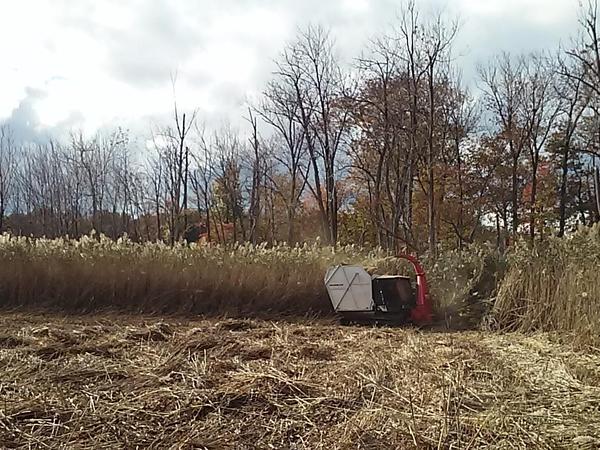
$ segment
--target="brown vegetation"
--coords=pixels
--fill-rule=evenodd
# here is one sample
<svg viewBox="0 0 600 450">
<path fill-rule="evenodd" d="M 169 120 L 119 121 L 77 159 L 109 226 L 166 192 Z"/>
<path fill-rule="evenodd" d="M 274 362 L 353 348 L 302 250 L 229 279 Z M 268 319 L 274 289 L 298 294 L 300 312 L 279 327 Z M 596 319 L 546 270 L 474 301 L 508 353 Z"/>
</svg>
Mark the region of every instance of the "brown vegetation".
<svg viewBox="0 0 600 450">
<path fill-rule="evenodd" d="M 89 312 L 103 310 L 155 313 L 224 314 L 248 316 L 281 314 L 290 315 L 310 315 L 329 311 L 329 305 L 323 285 L 324 270 L 322 256 L 314 247 L 299 248 L 294 251 L 286 247 L 269 249 L 247 245 L 234 248 L 202 246 L 178 246 L 174 248 L 161 244 L 138 244 L 122 239 L 118 243 L 105 238 L 85 237 L 79 240 L 48 240 L 4 237 L 0 245 L 0 306 L 51 309 L 64 312 Z"/>
<path fill-rule="evenodd" d="M 140 244 L 124 239 L 113 241 L 107 238 L 91 236 L 75 240 L 56 239 L 52 240 L 19 238 L 2 235 L 0 239 L 0 307 L 54 310 L 62 312 L 96 312 L 100 310 L 171 314 L 205 314 L 244 317 L 285 317 L 328 316 L 332 312 L 322 279 L 328 266 L 343 263 L 361 264 L 373 273 L 410 273 L 411 269 L 401 261 L 380 250 L 369 251 L 353 246 L 333 248 L 319 245 L 289 246 L 244 245 L 226 246 L 202 245 L 178 245 L 172 247 L 159 243 Z M 548 239 L 532 248 L 524 243 L 515 246 L 507 258 L 490 247 L 472 246 L 464 249 L 443 251 L 434 259 L 425 255 L 423 262 L 428 273 L 437 323 L 452 329 L 475 329 L 484 324 L 496 328 L 524 331 L 542 330 L 574 333 L 589 344 L 597 341 L 600 318 L 600 295 L 597 271 L 600 254 L 600 226 L 583 229 L 569 237 Z"/>
<path fill-rule="evenodd" d="M 212 449 L 275 448 L 317 449 L 496 448 L 596 448 L 600 443 L 600 355 L 597 350 L 582 354 L 569 346 L 553 342 L 548 336 L 498 335 L 475 332 L 455 333 L 422 333 L 409 329 L 377 329 L 333 326 L 326 323 L 293 323 L 246 320 L 204 320 L 168 321 L 136 317 L 94 316 L 69 318 L 5 314 L 0 317 L 0 366 L 3 374 L 0 389 L 0 441 L 3 447 L 132 448 L 208 448 Z"/>
<path fill-rule="evenodd" d="M 589 228 L 583 228 L 569 238 L 556 238 L 536 247 L 535 251 L 525 247 L 516 249 L 512 254 L 510 268 L 500 287 L 493 311 L 494 317 L 501 328 L 526 332 L 537 330 L 570 332 L 582 343 L 588 345 L 600 342 L 600 277 L 598 273 L 600 266 L 600 225 Z"/>
</svg>

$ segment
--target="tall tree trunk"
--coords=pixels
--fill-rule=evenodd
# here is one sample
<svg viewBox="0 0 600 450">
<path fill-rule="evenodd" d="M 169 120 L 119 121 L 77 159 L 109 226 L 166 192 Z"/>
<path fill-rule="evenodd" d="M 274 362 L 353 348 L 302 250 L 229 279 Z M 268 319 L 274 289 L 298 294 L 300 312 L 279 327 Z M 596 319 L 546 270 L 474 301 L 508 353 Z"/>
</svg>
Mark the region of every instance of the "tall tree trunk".
<svg viewBox="0 0 600 450">
<path fill-rule="evenodd" d="M 519 224 L 518 209 L 519 205 L 518 192 L 518 157 L 513 154 L 512 163 L 512 194 L 511 198 L 512 216 L 512 230 L 513 238 L 516 238 L 518 231 Z"/>
<path fill-rule="evenodd" d="M 334 245 L 337 243 L 337 191 L 333 171 L 333 167 L 330 167 L 326 176 L 327 201 L 328 219 L 328 236 L 329 244 Z"/>
<path fill-rule="evenodd" d="M 159 200 L 157 197 L 155 205 L 156 223 L 156 241 L 160 241 L 161 239 L 161 228 L 160 209 Z"/>
<path fill-rule="evenodd" d="M 433 140 L 434 134 L 433 130 L 434 124 L 434 66 L 433 62 L 430 62 L 428 86 L 429 84 L 429 109 L 428 144 L 428 154 L 427 158 L 428 166 L 428 216 L 429 238 L 429 251 L 433 258 L 436 258 L 437 248 L 436 242 L 435 211 L 435 196 L 434 173 L 434 144 Z"/>
<path fill-rule="evenodd" d="M 459 240 L 459 249 L 462 249 L 463 245 L 464 219 L 464 193 L 463 178 L 462 169 L 463 171 L 462 162 L 462 156 L 460 150 L 460 143 L 458 137 L 455 142 L 455 146 L 457 161 L 458 177 L 459 199 L 459 206 L 458 227 L 460 231 L 458 238 Z M 495 217 L 498 223 L 498 216 Z"/>
<path fill-rule="evenodd" d="M 596 210 L 597 216 L 595 217 L 600 217 L 600 168 L 596 167 L 595 166 L 594 175 L 594 183 Z"/>
<path fill-rule="evenodd" d="M 329 232 L 328 231 L 328 213 L 326 209 L 323 204 L 323 200 L 321 186 L 318 164 L 316 156 L 311 153 L 311 163 L 313 168 L 313 172 L 315 183 L 315 194 L 321 218 L 321 224 L 325 239 L 328 239 Z"/>
<path fill-rule="evenodd" d="M 405 238 L 407 242 L 411 242 L 412 244 L 413 238 L 412 232 L 413 218 L 413 206 L 414 184 L 414 177 L 413 164 L 410 160 L 409 164 L 407 176 L 406 201 L 405 205 L 406 213 L 406 234 Z"/>
<path fill-rule="evenodd" d="M 499 214 L 496 212 L 495 216 L 496 234 L 496 247 L 499 251 L 501 249 L 502 243 L 500 220 Z"/>
<path fill-rule="evenodd" d="M 207 241 L 210 242 L 211 240 L 211 216 L 209 203 L 208 196 L 207 194 L 204 195 L 205 203 L 205 207 L 206 211 L 205 213 L 206 221 L 206 225 Z"/>
<path fill-rule="evenodd" d="M 186 145 L 185 150 L 185 163 L 184 161 L 185 166 L 184 170 L 183 187 L 183 208 L 184 222 L 183 233 L 187 233 L 188 225 L 188 218 L 187 214 L 188 204 L 188 189 L 189 167 L 189 149 Z"/>
<path fill-rule="evenodd" d="M 569 146 L 565 143 L 563 150 L 561 166 L 561 179 L 559 199 L 559 230 L 558 234 L 560 238 L 565 235 L 566 219 L 567 183 L 568 183 L 568 168 Z"/>
<path fill-rule="evenodd" d="M 287 241 L 289 245 L 292 245 L 294 238 L 294 208 L 289 206 L 287 215 L 288 223 Z"/>
<path fill-rule="evenodd" d="M 536 208 L 537 186 L 538 161 L 533 162 L 532 173 L 532 184 L 530 200 L 531 204 L 530 229 L 529 231 L 531 244 L 533 245 L 535 237 Z"/>
<path fill-rule="evenodd" d="M 0 198 L 0 233 L 2 233 L 3 232 L 4 220 L 5 207 L 4 202 L 4 197 Z"/>
</svg>

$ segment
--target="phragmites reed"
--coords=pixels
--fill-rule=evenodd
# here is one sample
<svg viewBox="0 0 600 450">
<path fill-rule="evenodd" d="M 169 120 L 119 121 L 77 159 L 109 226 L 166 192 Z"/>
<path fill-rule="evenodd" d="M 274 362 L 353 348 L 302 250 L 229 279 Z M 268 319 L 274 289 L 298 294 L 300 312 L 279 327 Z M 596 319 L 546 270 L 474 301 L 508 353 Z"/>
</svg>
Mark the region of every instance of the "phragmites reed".
<svg viewBox="0 0 600 450">
<path fill-rule="evenodd" d="M 66 312 L 91 312 L 105 309 L 134 312 L 251 315 L 277 314 L 292 315 L 330 314 L 330 308 L 323 282 L 325 271 L 329 265 L 350 261 L 386 270 L 394 260 L 389 258 L 380 250 L 365 252 L 351 245 L 336 249 L 314 245 L 291 246 L 280 244 L 274 246 L 242 244 L 233 247 L 179 244 L 171 247 L 162 243 L 135 243 L 125 237 L 115 241 L 102 236 L 85 236 L 80 239 L 33 239 L 0 235 L 0 307 L 30 307 L 50 309 Z"/>
<path fill-rule="evenodd" d="M 600 337 L 600 225 L 588 228 L 583 228 L 567 238 L 551 238 L 542 243 L 537 243 L 533 249 L 523 243 L 517 247 L 510 256 L 509 270 L 500 286 L 497 299 L 493 309 L 493 316 L 500 328 L 525 332 L 537 330 L 570 332 L 582 340 L 590 342 Z"/>
</svg>

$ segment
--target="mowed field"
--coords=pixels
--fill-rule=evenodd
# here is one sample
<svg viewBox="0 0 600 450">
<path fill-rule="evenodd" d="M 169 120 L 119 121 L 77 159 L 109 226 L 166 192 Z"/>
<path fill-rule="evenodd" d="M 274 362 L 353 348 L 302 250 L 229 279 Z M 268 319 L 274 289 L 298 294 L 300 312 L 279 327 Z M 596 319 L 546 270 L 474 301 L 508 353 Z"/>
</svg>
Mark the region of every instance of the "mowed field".
<svg viewBox="0 0 600 450">
<path fill-rule="evenodd" d="M 364 449 L 421 448 L 598 448 L 600 444 L 600 349 L 579 350 L 545 335 L 500 334 L 477 332 L 436 332 L 397 328 L 343 327 L 331 322 L 298 322 L 222 319 L 201 320 L 105 315 L 66 317 L 5 313 L 0 316 L 0 440 L 2 448 L 232 448 Z"/>
</svg>

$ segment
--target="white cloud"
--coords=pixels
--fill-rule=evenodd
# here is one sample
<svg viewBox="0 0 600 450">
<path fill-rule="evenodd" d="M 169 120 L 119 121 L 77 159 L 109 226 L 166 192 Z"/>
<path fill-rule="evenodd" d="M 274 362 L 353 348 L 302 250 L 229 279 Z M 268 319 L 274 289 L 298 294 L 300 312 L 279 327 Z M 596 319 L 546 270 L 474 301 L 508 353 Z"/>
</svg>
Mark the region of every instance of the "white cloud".
<svg viewBox="0 0 600 450">
<path fill-rule="evenodd" d="M 295 32 L 296 28 L 312 21 L 331 26 L 343 56 L 348 60 L 357 55 L 368 36 L 384 31 L 395 18 L 400 2 L 393 0 L 156 0 L 150 2 L 143 0 L 21 0 L 3 3 L 0 18 L 0 121 L 9 117 L 26 101 L 27 111 L 39 119 L 38 127 L 80 126 L 92 130 L 104 124 L 122 121 L 146 121 L 170 114 L 173 99 L 170 76 L 177 71 L 177 99 L 183 109 L 198 108 L 208 122 L 213 116 L 239 122 L 245 98 L 258 94 L 272 69 L 272 61 Z M 474 64 L 474 60 L 503 49 L 518 51 L 534 46 L 553 46 L 567 28 L 574 26 L 577 0 L 455 0 L 449 4 L 452 13 L 459 13 L 466 23 L 460 35 L 458 50 L 469 48 L 471 57 L 460 62 L 467 68 Z M 429 10 L 424 0 L 419 2 L 425 12 Z M 444 0 L 430 0 L 436 5 Z"/>
<path fill-rule="evenodd" d="M 369 10 L 369 0 L 341 0 L 342 5 L 343 9 L 348 10 L 352 12 L 359 13 L 363 13 Z"/>
<path fill-rule="evenodd" d="M 481 19 L 492 19 L 497 27 L 501 27 L 503 19 L 514 20 L 542 25 L 549 25 L 560 24 L 575 17 L 578 7 L 578 0 L 503 0 L 499 1 L 495 0 L 459 0 L 459 10 L 474 20 Z M 509 21 L 506 25 L 510 25 Z"/>
</svg>

